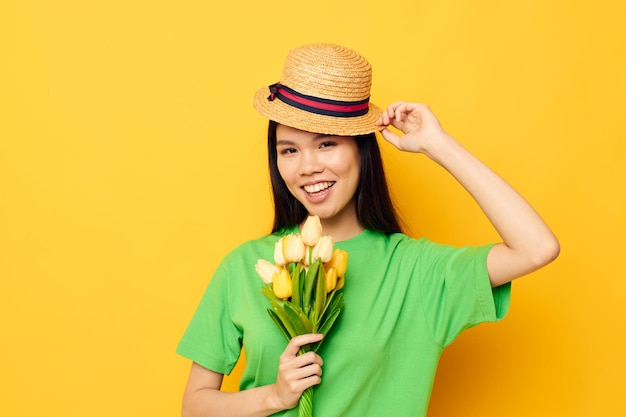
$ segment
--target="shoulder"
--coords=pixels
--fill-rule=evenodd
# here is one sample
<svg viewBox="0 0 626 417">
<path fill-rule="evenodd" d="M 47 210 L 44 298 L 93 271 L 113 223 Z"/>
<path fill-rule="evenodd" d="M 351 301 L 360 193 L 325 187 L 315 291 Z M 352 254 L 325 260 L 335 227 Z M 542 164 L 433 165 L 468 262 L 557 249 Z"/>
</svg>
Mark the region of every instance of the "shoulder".
<svg viewBox="0 0 626 417">
<path fill-rule="evenodd" d="M 367 229 L 360 235 L 348 241 L 338 242 L 338 246 L 342 249 L 346 250 L 350 255 L 355 254 L 361 255 L 368 258 L 377 259 L 385 258 L 389 260 L 406 258 L 408 256 L 418 258 L 422 252 L 429 250 L 433 243 L 425 238 L 416 239 L 401 233 L 396 233 L 386 234 L 382 232 Z"/>
<path fill-rule="evenodd" d="M 437 263 L 446 260 L 471 259 L 485 261 L 486 256 L 493 244 L 477 246 L 456 246 L 448 244 L 436 242 L 424 237 L 419 238 L 415 238 L 399 233 L 386 235 L 387 243 L 393 250 L 396 256 L 400 256 L 406 260 L 413 258 L 417 261 L 429 263 Z"/>
<path fill-rule="evenodd" d="M 246 241 L 233 249 L 225 256 L 222 262 L 223 265 L 228 265 L 234 263 L 238 263 L 244 260 L 251 260 L 255 262 L 260 258 L 271 260 L 273 256 L 274 247 L 276 242 L 280 236 L 279 234 L 271 234 Z"/>
<path fill-rule="evenodd" d="M 441 246 L 445 246 L 434 242 L 424 237 L 416 238 L 400 233 L 391 233 L 393 234 L 383 235 L 378 239 L 384 239 L 387 245 L 402 252 L 404 251 L 417 252 L 429 251 Z"/>
<path fill-rule="evenodd" d="M 210 283 L 210 287 L 234 288 L 240 291 L 241 284 L 245 282 L 257 282 L 259 278 L 256 272 L 255 266 L 259 259 L 264 259 L 272 262 L 274 255 L 274 245 L 279 236 L 275 235 L 267 235 L 246 241 L 238 245 L 224 256 L 213 273 Z"/>
</svg>

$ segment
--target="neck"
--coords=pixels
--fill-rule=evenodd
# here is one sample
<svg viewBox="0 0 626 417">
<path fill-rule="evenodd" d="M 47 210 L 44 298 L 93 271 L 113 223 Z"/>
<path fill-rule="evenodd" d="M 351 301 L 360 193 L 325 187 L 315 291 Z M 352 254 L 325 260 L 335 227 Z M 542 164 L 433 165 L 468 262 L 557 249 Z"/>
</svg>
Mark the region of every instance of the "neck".
<svg viewBox="0 0 626 417">
<path fill-rule="evenodd" d="M 333 239 L 334 242 L 338 242 L 350 239 L 356 236 L 361 233 L 364 229 L 357 221 L 356 224 L 348 226 L 345 223 L 340 225 L 326 224 L 322 221 L 322 227 L 324 231 L 324 235 L 330 235 Z"/>
<path fill-rule="evenodd" d="M 320 220 L 322 227 L 322 235 L 332 236 L 334 243 L 352 238 L 363 232 L 364 228 L 358 221 L 356 215 L 346 216 L 337 215 L 330 218 L 321 218 Z"/>
</svg>

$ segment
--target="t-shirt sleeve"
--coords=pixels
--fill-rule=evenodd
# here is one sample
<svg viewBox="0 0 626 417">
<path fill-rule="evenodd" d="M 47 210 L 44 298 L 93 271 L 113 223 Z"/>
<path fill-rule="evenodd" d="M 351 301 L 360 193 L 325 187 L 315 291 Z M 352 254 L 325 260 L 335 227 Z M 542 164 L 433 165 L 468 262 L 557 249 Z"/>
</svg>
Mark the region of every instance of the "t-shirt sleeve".
<svg viewBox="0 0 626 417">
<path fill-rule="evenodd" d="M 425 249 L 419 271 L 424 314 L 435 338 L 441 346 L 447 346 L 464 330 L 483 322 L 491 322 L 500 320 L 507 314 L 510 302 L 510 283 L 494 288 L 491 287 L 487 269 L 487 256 L 493 245 L 459 248 L 432 243 Z"/>
<path fill-rule="evenodd" d="M 237 362 L 241 351 L 242 332 L 233 322 L 230 311 L 230 282 L 228 278 L 228 268 L 223 262 L 218 268 L 210 282 L 176 350 L 178 354 L 192 360 L 206 368 L 216 372 L 229 375 Z"/>
</svg>

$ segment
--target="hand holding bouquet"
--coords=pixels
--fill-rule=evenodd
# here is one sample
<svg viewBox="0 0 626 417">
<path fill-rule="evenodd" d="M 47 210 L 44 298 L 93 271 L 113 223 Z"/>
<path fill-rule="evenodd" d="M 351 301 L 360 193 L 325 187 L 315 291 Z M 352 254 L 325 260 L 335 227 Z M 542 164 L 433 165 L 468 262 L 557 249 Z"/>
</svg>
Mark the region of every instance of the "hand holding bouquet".
<svg viewBox="0 0 626 417">
<path fill-rule="evenodd" d="M 343 307 L 343 293 L 338 291 L 344 286 L 348 254 L 340 249 L 335 249 L 332 237 L 322 235 L 321 223 L 317 216 L 309 216 L 303 226 L 301 235 L 291 234 L 283 237 L 276 242 L 274 254 L 275 264 L 260 258 L 256 265 L 257 272 L 266 284 L 261 291 L 270 301 L 269 314 L 287 340 L 299 335 L 311 333 L 319 333 L 326 336 L 338 317 Z M 308 388 L 299 400 L 299 417 L 311 417 L 313 388 Z M 316 344 L 303 346 L 300 350 L 300 355 L 312 350 L 317 352 L 324 339 Z"/>
</svg>

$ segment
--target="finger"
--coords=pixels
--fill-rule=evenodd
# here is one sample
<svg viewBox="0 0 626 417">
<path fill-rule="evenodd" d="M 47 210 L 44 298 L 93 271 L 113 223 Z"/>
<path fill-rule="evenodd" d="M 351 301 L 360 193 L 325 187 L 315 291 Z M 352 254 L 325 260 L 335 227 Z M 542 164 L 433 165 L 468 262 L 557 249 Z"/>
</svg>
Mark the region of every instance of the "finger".
<svg viewBox="0 0 626 417">
<path fill-rule="evenodd" d="M 301 355 L 288 358 L 283 357 L 279 364 L 279 373 L 283 373 L 286 375 L 294 375 L 294 373 L 300 374 L 302 370 L 305 370 L 304 376 L 313 374 L 322 367 L 323 363 L 322 357 L 311 351 Z M 305 371 L 307 369 L 313 369 L 314 372 Z M 313 366 L 314 368 L 308 368 Z"/>
<path fill-rule="evenodd" d="M 389 119 L 386 113 L 386 110 L 385 110 L 383 111 L 382 111 L 380 116 L 375 123 L 376 125 L 381 126 L 387 126 L 389 123 Z"/>
<path fill-rule="evenodd" d="M 397 148 L 401 147 L 400 146 L 400 137 L 388 129 L 384 128 L 386 129 L 381 130 L 381 133 L 384 139 L 386 140 Z"/>
<path fill-rule="evenodd" d="M 391 121 L 395 116 L 395 109 L 402 103 L 400 102 L 395 102 L 391 104 L 390 104 L 385 111 L 385 116 L 387 119 L 387 125 L 391 123 Z"/>
<path fill-rule="evenodd" d="M 386 125 L 392 124 L 394 121 L 396 108 L 402 104 L 402 102 L 398 101 L 389 105 L 384 113 L 386 121 Z"/>
<path fill-rule="evenodd" d="M 322 372 L 320 366 L 312 367 L 295 369 L 288 372 L 283 372 L 280 383 L 284 387 L 288 387 L 288 391 L 294 393 L 298 394 L 311 385 L 321 382 L 321 376 Z M 302 387 L 303 384 L 307 386 Z"/>
<path fill-rule="evenodd" d="M 286 360 L 281 361 L 278 374 L 280 379 L 285 383 L 292 387 L 291 390 L 298 391 L 303 383 L 311 385 L 320 382 L 310 381 L 303 381 L 312 378 L 317 380 L 321 379 L 323 362 L 321 357 L 313 352 L 308 352 L 308 353 Z"/>
<path fill-rule="evenodd" d="M 283 354 L 287 356 L 296 356 L 300 350 L 302 346 L 313 343 L 318 342 L 323 338 L 323 334 L 306 334 L 297 336 L 291 339 L 286 348 Z"/>
<path fill-rule="evenodd" d="M 291 378 L 295 381 L 305 380 L 311 378 L 316 378 L 320 379 L 322 375 L 322 368 L 321 364 L 317 363 L 311 363 L 311 364 L 297 368 L 293 369 L 290 373 Z"/>
<path fill-rule="evenodd" d="M 417 107 L 414 103 L 403 103 L 397 107 L 395 113 L 396 120 L 404 122 L 408 118 L 409 114 L 413 112 Z"/>
<path fill-rule="evenodd" d="M 320 366 L 324 365 L 321 357 L 313 351 L 310 351 L 302 355 L 297 356 L 296 358 L 292 359 L 292 363 L 294 367 L 304 367 L 312 364 L 316 364 Z"/>
<path fill-rule="evenodd" d="M 322 366 L 317 363 L 311 363 L 311 364 L 301 367 L 293 369 L 290 375 L 294 380 L 298 380 L 311 377 L 313 376 L 317 376 L 321 377 L 322 373 Z"/>
<path fill-rule="evenodd" d="M 311 374 L 313 375 L 302 377 L 303 378 L 294 379 L 290 384 L 290 389 L 294 392 L 298 393 L 298 397 L 304 391 L 308 388 L 317 384 L 321 383 L 321 376 L 316 374 Z"/>
<path fill-rule="evenodd" d="M 395 108 L 394 116 L 396 120 L 396 121 L 401 122 L 404 120 L 403 114 L 404 114 L 406 106 L 403 102 L 402 104 Z"/>
<path fill-rule="evenodd" d="M 396 101 L 390 104 L 389 104 L 387 109 L 392 111 L 391 112 L 392 115 L 395 110 L 395 109 L 405 103 L 404 101 Z"/>
</svg>

